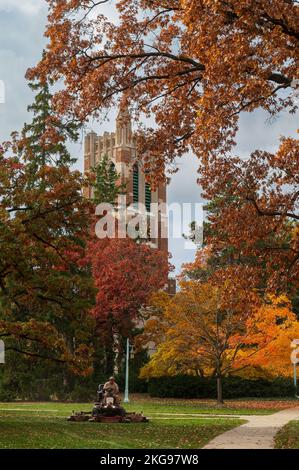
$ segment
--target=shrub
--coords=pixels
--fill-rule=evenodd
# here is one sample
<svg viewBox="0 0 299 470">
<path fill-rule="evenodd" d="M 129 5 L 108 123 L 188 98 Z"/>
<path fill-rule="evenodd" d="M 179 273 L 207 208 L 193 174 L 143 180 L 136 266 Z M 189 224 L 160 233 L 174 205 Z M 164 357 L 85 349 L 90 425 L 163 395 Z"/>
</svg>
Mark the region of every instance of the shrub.
<svg viewBox="0 0 299 470">
<path fill-rule="evenodd" d="M 150 379 L 148 386 L 149 395 L 153 397 L 168 398 L 216 398 L 217 394 L 215 378 L 206 378 L 191 376 L 175 376 L 171 377 L 163 377 Z M 234 376 L 223 377 L 223 398 L 237 398 L 258 397 L 262 398 L 281 397 L 292 397 L 294 394 L 294 387 L 292 379 L 279 377 L 271 381 L 263 379 L 250 380 Z"/>
<path fill-rule="evenodd" d="M 71 401 L 84 403 L 85 402 L 91 402 L 96 400 L 96 390 L 92 389 L 89 389 L 85 386 L 78 384 L 77 384 L 74 389 L 70 394 L 70 397 L 69 397 Z"/>
</svg>

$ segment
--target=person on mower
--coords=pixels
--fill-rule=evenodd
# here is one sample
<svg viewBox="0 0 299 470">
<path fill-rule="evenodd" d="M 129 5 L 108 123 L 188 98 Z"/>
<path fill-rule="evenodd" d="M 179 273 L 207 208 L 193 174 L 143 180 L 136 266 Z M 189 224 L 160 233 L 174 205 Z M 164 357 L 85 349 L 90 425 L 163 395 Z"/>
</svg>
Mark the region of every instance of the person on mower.
<svg viewBox="0 0 299 470">
<path fill-rule="evenodd" d="M 108 381 L 104 384 L 104 389 L 103 387 L 104 393 L 104 401 L 107 402 L 106 398 L 111 397 L 113 398 L 116 405 L 119 404 L 120 401 L 118 396 L 119 392 L 119 388 L 116 382 L 115 381 L 114 377 L 110 377 Z"/>
</svg>

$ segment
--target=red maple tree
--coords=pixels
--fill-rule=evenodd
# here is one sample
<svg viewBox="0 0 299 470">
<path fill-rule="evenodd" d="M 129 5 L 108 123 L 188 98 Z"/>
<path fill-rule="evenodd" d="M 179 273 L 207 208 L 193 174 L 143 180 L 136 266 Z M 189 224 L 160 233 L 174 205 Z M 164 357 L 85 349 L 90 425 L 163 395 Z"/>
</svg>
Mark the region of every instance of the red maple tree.
<svg viewBox="0 0 299 470">
<path fill-rule="evenodd" d="M 99 239 L 93 238 L 88 243 L 86 262 L 90 264 L 95 285 L 97 290 L 96 303 L 91 313 L 96 318 L 96 334 L 104 347 L 107 373 L 111 373 L 113 369 L 115 348 L 117 349 L 121 338 L 132 336 L 132 330 L 138 326 L 139 313 L 140 307 L 144 306 L 152 293 L 164 287 L 167 283 L 169 266 L 167 253 L 152 248 L 144 244 L 139 244 L 128 238 L 120 239 Z"/>
</svg>

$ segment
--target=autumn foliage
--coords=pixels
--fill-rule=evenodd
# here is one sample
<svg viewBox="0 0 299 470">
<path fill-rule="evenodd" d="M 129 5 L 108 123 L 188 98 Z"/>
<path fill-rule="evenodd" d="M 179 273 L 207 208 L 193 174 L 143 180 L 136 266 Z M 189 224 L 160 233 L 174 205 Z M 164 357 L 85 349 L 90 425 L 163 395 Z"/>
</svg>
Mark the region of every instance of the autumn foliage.
<svg viewBox="0 0 299 470">
<path fill-rule="evenodd" d="M 118 16 L 117 24 L 107 17 L 106 1 L 48 1 L 50 12 L 46 33 L 48 44 L 45 54 L 39 64 L 28 72 L 28 77 L 48 77 L 52 80 L 65 79 L 65 88 L 56 94 L 54 101 L 58 115 L 75 116 L 83 121 L 89 115 L 100 117 L 112 108 L 122 93 L 136 116 L 155 116 L 155 127 L 146 129 L 140 126 L 137 136 L 139 154 L 143 156 L 145 168 L 151 170 L 147 177 L 154 180 L 164 177 L 165 164 L 191 149 L 200 160 L 199 182 L 203 189 L 203 196 L 211 201 L 222 195 L 217 216 L 212 217 L 213 233 L 208 241 L 217 249 L 224 243 L 232 244 L 241 259 L 258 257 L 258 268 L 251 271 L 251 265 L 246 264 L 243 274 L 255 288 L 266 282 L 260 266 L 266 266 L 268 288 L 287 290 L 297 283 L 298 273 L 298 141 L 290 138 L 283 139 L 277 153 L 270 154 L 259 150 L 253 153 L 246 162 L 232 156 L 237 137 L 240 113 L 263 109 L 272 119 L 286 111 L 293 113 L 297 110 L 296 93 L 298 73 L 298 3 L 291 0 L 177 0 L 164 2 L 144 0 L 119 0 L 108 4 L 111 9 L 114 5 Z M 223 279 L 232 273 L 220 273 Z"/>
<path fill-rule="evenodd" d="M 82 263 L 85 253 L 85 239 L 88 232 L 90 220 L 90 203 L 82 197 L 82 188 L 89 182 L 77 171 L 72 171 L 69 165 L 73 162 L 66 146 L 67 138 L 77 138 L 77 126 L 72 123 L 65 123 L 53 115 L 51 108 L 51 95 L 47 84 L 38 83 L 30 86 L 38 92 L 34 102 L 28 109 L 33 112 L 32 123 L 24 125 L 21 134 L 13 133 L 11 141 L 0 146 L 0 236 L 1 240 L 0 271 L 0 337 L 5 340 L 6 351 L 13 351 L 33 360 L 42 359 L 66 366 L 73 372 L 83 375 L 91 373 L 91 357 L 93 352 L 90 346 L 90 332 L 93 321 L 88 311 L 93 304 L 94 286 L 86 266 Z"/>
<path fill-rule="evenodd" d="M 210 248 L 210 256 L 214 253 L 214 259 L 220 260 L 220 252 L 222 263 L 218 263 L 218 275 L 237 277 L 242 276 L 252 288 L 257 288 L 262 292 L 266 290 L 295 293 L 298 288 L 299 271 L 298 192 L 299 176 L 298 139 L 284 138 L 276 154 L 258 151 L 254 152 L 248 160 L 235 157 L 217 159 L 217 167 L 201 165 L 201 180 L 205 189 L 203 196 L 212 201 L 207 207 L 208 218 L 205 233 L 205 242 Z"/>
<path fill-rule="evenodd" d="M 56 95 L 57 110 L 61 113 L 74 113 L 82 119 L 91 114 L 98 116 L 106 109 L 110 109 L 116 96 L 124 90 L 129 101 L 136 111 L 155 115 L 157 130 L 149 129 L 141 139 L 140 145 L 156 151 L 157 160 L 151 162 L 156 169 L 162 171 L 165 160 L 172 160 L 183 153 L 190 146 L 197 155 L 205 158 L 227 153 L 234 143 L 238 125 L 238 116 L 241 111 L 251 111 L 260 107 L 275 115 L 282 109 L 295 110 L 295 98 L 292 92 L 292 81 L 297 77 L 296 50 L 298 43 L 298 3 L 290 0 L 232 0 L 228 1 L 196 0 L 153 1 L 145 0 L 119 0 L 108 4 L 110 8 L 115 6 L 118 16 L 117 25 L 108 19 L 105 6 L 108 1 L 60 1 L 48 0 L 50 12 L 46 35 L 49 41 L 45 56 L 36 68 L 28 72 L 28 76 L 48 76 L 56 80 L 62 77 L 66 80 L 66 88 Z M 276 92 L 280 90 L 287 90 L 283 97 Z"/>
<path fill-rule="evenodd" d="M 111 373 L 114 367 L 114 354 L 119 350 L 122 354 L 122 339 L 128 337 L 132 338 L 134 329 L 138 328 L 138 324 L 140 320 L 140 308 L 146 304 L 151 294 L 166 286 L 167 282 L 169 266 L 167 253 L 161 252 L 143 244 L 138 244 L 129 238 L 119 239 L 101 239 L 94 238 L 88 242 L 86 262 L 91 266 L 91 271 L 97 291 L 95 305 L 91 312 L 96 322 L 95 333 L 105 352 L 104 362 L 106 363 L 107 373 Z"/>
<path fill-rule="evenodd" d="M 42 84 L 64 82 L 64 87 L 55 94 L 44 140 L 55 147 L 60 144 L 56 125 L 60 119 L 85 121 L 89 117 L 103 117 L 122 97 L 136 118 L 154 116 L 155 127 L 145 129 L 141 124 L 136 134 L 138 148 L 148 177 L 156 182 L 165 177 L 165 166 L 191 149 L 199 159 L 199 181 L 205 198 L 209 201 L 204 250 L 199 253 L 195 263 L 183 273 L 181 290 L 173 299 L 160 292 L 152 301 L 155 315 L 148 319 L 143 341 L 151 341 L 158 345 L 158 350 L 144 371 L 143 375 L 186 372 L 216 375 L 219 380 L 223 374 L 258 364 L 272 373 L 276 370 L 283 374 L 288 356 L 287 343 L 299 330 L 289 301 L 298 289 L 299 262 L 298 199 L 298 140 L 283 136 L 278 149 L 272 153 L 257 149 L 245 160 L 234 156 L 240 114 L 260 109 L 273 118 L 286 111 L 295 113 L 298 82 L 298 2 L 289 0 L 119 0 L 114 2 L 85 0 L 47 0 L 49 7 L 46 50 L 39 64 L 27 73 L 27 78 L 40 80 Z M 53 168 L 46 162 L 36 169 L 39 185 L 27 186 L 32 176 L 32 141 L 24 162 L 16 157 L 22 145 L 28 148 L 28 135 L 23 140 L 1 150 L 0 191 L 3 247 L 0 279 L 4 310 L 9 315 L 25 308 L 24 320 L 38 322 L 43 318 L 45 305 L 50 309 L 53 329 L 65 313 L 78 319 L 90 303 L 91 292 L 87 272 L 90 266 L 97 289 L 96 305 L 92 312 L 107 349 L 114 347 L 111 340 L 115 334 L 127 335 L 149 295 L 163 286 L 169 263 L 160 253 L 127 240 L 90 240 L 86 257 L 83 246 L 88 237 L 87 203 L 81 196 L 82 178 L 65 167 Z M 107 17 L 105 6 L 116 6 L 118 20 L 116 24 Z M 3 335 L 9 334 L 14 325 L 2 324 Z M 57 359 L 65 360 L 63 350 Z"/>
<path fill-rule="evenodd" d="M 197 281 L 183 281 L 179 292 L 171 299 L 166 293 L 159 293 L 152 297 L 152 306 L 145 324 L 145 330 L 139 339 L 142 345 L 157 348 L 148 364 L 142 368 L 141 377 L 145 378 L 169 375 L 190 374 L 218 378 L 218 400 L 222 402 L 221 380 L 223 376 L 230 374 L 238 374 L 253 377 L 263 376 L 272 377 L 283 375 L 290 376 L 293 372 L 290 363 L 290 344 L 293 338 L 299 336 L 299 323 L 291 309 L 291 304 L 285 296 L 277 297 L 268 297 L 262 305 L 253 308 L 238 305 L 238 299 L 230 298 L 229 284 L 218 287 Z"/>
</svg>

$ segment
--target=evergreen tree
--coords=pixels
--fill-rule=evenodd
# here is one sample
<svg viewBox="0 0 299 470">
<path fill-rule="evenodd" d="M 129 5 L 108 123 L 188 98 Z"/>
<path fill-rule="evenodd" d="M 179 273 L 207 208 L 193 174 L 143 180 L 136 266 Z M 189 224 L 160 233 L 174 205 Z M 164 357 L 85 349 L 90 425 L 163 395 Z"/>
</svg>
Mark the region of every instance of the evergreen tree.
<svg viewBox="0 0 299 470">
<path fill-rule="evenodd" d="M 77 160 L 72 158 L 67 148 L 67 141 L 77 142 L 79 135 L 79 125 L 74 122 L 65 122 L 54 113 L 52 106 L 52 95 L 50 91 L 51 83 L 45 82 L 29 83 L 29 87 L 36 93 L 34 101 L 27 109 L 34 115 L 30 124 L 25 123 L 22 132 L 22 136 L 21 145 L 19 150 L 21 155 L 25 153 L 29 156 L 33 177 L 36 184 L 38 180 L 37 175 L 42 170 L 45 165 L 54 166 L 70 166 Z"/>
<path fill-rule="evenodd" d="M 1 202 L 0 225 L 0 235 L 2 249 L 0 255 L 0 337 L 5 337 L 7 351 L 38 360 L 50 360 L 70 368 L 72 372 L 85 374 L 90 372 L 90 336 L 92 329 L 89 311 L 94 299 L 94 284 L 88 266 L 84 263 L 85 245 L 90 223 L 90 203 L 82 196 L 82 188 L 87 180 L 78 172 L 69 168 L 73 161 L 67 148 L 68 139 L 77 140 L 79 127 L 73 123 L 66 123 L 56 116 L 51 106 L 50 83 L 38 83 L 29 85 L 37 92 L 34 102 L 27 110 L 34 112 L 31 124 L 25 124 L 20 134 L 14 132 L 11 143 L 0 144 L 0 196 Z"/>
<path fill-rule="evenodd" d="M 109 157 L 106 154 L 101 161 L 92 169 L 95 174 L 94 191 L 93 202 L 97 205 L 103 203 L 108 203 L 114 205 L 117 203 L 117 196 L 122 193 L 124 193 L 126 188 L 125 184 L 120 182 L 121 176 L 116 170 L 114 163 L 110 161 Z"/>
</svg>

